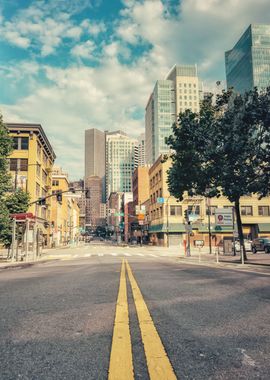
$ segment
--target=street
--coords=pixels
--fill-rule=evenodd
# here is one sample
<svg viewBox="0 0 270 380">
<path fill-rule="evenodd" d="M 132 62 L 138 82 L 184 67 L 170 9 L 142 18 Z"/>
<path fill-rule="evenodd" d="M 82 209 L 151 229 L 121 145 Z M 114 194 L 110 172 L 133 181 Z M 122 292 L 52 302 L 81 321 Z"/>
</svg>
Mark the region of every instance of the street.
<svg viewBox="0 0 270 380">
<path fill-rule="evenodd" d="M 233 268 L 204 266 L 180 262 L 177 256 L 134 248 L 120 248 L 100 245 L 95 247 L 88 246 L 72 250 L 59 250 L 59 261 L 52 257 L 48 261 L 24 268 L 0 269 L 0 300 L 1 306 L 0 333 L 0 348 L 1 352 L 0 379 L 133 379 L 153 379 L 269 379 L 270 367 L 269 359 L 270 345 L 269 321 L 270 317 L 270 289 L 269 272 L 257 273 L 252 269 L 243 271 Z"/>
</svg>

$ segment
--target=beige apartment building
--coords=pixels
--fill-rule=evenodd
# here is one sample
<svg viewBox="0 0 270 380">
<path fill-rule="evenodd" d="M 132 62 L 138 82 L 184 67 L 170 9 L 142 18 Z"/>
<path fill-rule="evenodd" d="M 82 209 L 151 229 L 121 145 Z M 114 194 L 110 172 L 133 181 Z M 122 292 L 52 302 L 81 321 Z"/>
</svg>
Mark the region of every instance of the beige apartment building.
<svg viewBox="0 0 270 380">
<path fill-rule="evenodd" d="M 219 242 L 225 238 L 231 238 L 233 234 L 233 228 L 225 226 L 217 226 L 215 223 L 215 209 L 234 206 L 224 197 L 208 199 L 204 197 L 191 197 L 186 196 L 182 202 L 178 202 L 168 191 L 167 178 L 167 171 L 171 164 L 170 160 L 163 162 L 161 155 L 149 170 L 150 197 L 148 217 L 149 219 L 149 233 L 152 243 L 158 245 L 166 245 L 169 238 L 169 245 L 179 245 L 186 237 L 186 232 L 184 215 L 186 210 L 190 211 L 197 218 L 192 223 L 192 232 L 191 243 L 194 244 L 198 240 L 203 240 L 205 245 L 209 245 L 208 209 L 210 213 L 210 228 L 213 246 L 218 245 Z M 242 197 L 240 202 L 244 236 L 251 239 L 258 236 L 270 236 L 270 197 L 259 200 L 255 195 L 252 196 Z"/>
<path fill-rule="evenodd" d="M 79 222 L 80 214 L 80 210 L 78 204 L 78 199 L 81 195 L 75 193 L 69 192 L 70 184 L 69 186 L 68 174 L 58 167 L 54 167 L 52 173 L 52 192 L 54 195 L 52 198 L 52 211 L 51 215 L 52 235 L 52 245 L 56 247 L 59 246 L 74 242 L 78 239 L 80 230 Z M 57 194 L 62 194 L 58 196 Z"/>
</svg>

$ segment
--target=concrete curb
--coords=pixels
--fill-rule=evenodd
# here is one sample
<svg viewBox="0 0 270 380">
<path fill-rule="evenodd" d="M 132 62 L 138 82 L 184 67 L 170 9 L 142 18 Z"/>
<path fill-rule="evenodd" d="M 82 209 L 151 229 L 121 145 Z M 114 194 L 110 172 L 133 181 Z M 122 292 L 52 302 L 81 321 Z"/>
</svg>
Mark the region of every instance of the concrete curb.
<svg viewBox="0 0 270 380">
<path fill-rule="evenodd" d="M 39 264 L 43 264 L 48 262 L 57 261 L 61 259 L 53 258 L 55 259 L 47 259 L 35 261 L 30 262 L 12 263 L 7 263 L 7 265 L 0 266 L 0 271 L 4 269 L 13 269 L 11 268 L 22 269 L 26 268 Z"/>
</svg>

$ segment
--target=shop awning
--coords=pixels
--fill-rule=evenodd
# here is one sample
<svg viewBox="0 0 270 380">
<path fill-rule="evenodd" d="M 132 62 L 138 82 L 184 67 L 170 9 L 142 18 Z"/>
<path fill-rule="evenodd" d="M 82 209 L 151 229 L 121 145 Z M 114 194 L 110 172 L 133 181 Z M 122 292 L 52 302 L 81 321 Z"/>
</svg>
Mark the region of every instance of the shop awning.
<svg viewBox="0 0 270 380">
<path fill-rule="evenodd" d="M 258 224 L 259 232 L 269 232 L 270 234 L 270 223 L 260 223 Z"/>
<path fill-rule="evenodd" d="M 150 233 L 154 233 L 167 232 L 167 224 L 158 224 L 156 225 L 149 225 L 149 231 Z M 180 223 L 170 223 L 169 226 L 168 230 L 172 233 L 177 232 L 185 232 L 185 225 Z"/>
</svg>

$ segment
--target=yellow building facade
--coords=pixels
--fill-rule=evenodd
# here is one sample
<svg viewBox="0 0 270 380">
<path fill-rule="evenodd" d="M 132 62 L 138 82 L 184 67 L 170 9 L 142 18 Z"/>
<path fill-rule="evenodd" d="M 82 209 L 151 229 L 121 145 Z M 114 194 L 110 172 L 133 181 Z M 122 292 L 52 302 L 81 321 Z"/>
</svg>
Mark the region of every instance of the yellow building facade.
<svg viewBox="0 0 270 380">
<path fill-rule="evenodd" d="M 52 174 L 52 192 L 55 196 L 52 197 L 52 212 L 51 216 L 52 232 L 52 242 L 53 246 L 57 246 L 66 245 L 74 242 L 78 240 L 80 227 L 79 226 L 80 209 L 78 205 L 78 198 L 80 195 L 75 193 L 69 192 L 70 184 L 69 186 L 68 174 L 62 171 L 62 169 L 54 166 Z"/>
<path fill-rule="evenodd" d="M 221 197 L 208 199 L 204 197 L 192 197 L 185 196 L 182 202 L 178 202 L 168 191 L 167 178 L 167 172 L 171 165 L 170 159 L 163 163 L 162 156 L 160 156 L 149 170 L 150 195 L 148 216 L 149 222 L 149 233 L 152 243 L 158 245 L 167 245 L 167 239 L 169 239 L 169 245 L 179 245 L 186 238 L 185 215 L 185 211 L 190 212 L 195 217 L 192 223 L 192 234 L 191 243 L 196 245 L 196 241 L 203 241 L 205 245 L 209 245 L 209 226 L 213 246 L 217 245 L 225 238 L 231 238 L 233 234 L 233 227 L 219 226 L 215 224 L 215 208 L 230 208 L 233 206 L 226 197 Z M 252 239 L 258 236 L 270 236 L 270 198 L 268 197 L 259 200 L 257 195 L 241 197 L 240 204 L 244 236 L 248 239 Z"/>
<path fill-rule="evenodd" d="M 37 124 L 7 123 L 9 134 L 13 139 L 14 150 L 10 156 L 10 171 L 12 176 L 14 189 L 21 188 L 30 193 L 30 203 L 34 202 L 40 198 L 51 195 L 52 187 L 52 168 L 56 157 L 52 147 L 41 125 Z M 51 214 L 51 198 L 49 197 L 44 205 L 40 205 L 36 204 L 30 205 L 28 212 L 31 212 L 36 218 L 41 235 L 43 235 L 43 245 L 50 246 L 51 224 L 50 226 Z"/>
</svg>

